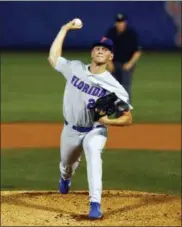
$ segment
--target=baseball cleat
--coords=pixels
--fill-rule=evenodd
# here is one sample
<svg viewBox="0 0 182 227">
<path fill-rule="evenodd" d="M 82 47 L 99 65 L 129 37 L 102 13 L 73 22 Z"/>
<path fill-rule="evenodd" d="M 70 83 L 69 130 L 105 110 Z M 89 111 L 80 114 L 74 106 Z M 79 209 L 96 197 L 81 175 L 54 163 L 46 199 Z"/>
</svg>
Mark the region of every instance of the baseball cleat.
<svg viewBox="0 0 182 227">
<path fill-rule="evenodd" d="M 103 214 L 102 213 L 100 206 L 100 204 L 96 202 L 91 202 L 90 205 L 90 211 L 88 217 L 91 219 L 97 219 L 101 218 Z"/>
<path fill-rule="evenodd" d="M 61 194 L 67 194 L 69 191 L 71 184 L 71 180 L 69 179 L 65 180 L 61 177 L 59 181 L 59 190 Z"/>
</svg>

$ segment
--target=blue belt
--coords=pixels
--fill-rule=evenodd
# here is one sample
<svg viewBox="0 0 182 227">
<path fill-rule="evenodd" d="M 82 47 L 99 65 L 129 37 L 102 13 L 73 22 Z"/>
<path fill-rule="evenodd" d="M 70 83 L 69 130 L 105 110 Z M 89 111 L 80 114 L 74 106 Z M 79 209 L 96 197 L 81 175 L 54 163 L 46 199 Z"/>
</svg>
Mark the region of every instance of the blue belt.
<svg viewBox="0 0 182 227">
<path fill-rule="evenodd" d="M 94 127 L 81 127 L 73 125 L 72 128 L 77 131 L 80 132 L 87 132 L 91 131 Z M 96 128 L 105 127 L 104 125 L 97 125 Z M 65 120 L 64 119 L 65 125 L 68 125 L 68 122 Z"/>
</svg>

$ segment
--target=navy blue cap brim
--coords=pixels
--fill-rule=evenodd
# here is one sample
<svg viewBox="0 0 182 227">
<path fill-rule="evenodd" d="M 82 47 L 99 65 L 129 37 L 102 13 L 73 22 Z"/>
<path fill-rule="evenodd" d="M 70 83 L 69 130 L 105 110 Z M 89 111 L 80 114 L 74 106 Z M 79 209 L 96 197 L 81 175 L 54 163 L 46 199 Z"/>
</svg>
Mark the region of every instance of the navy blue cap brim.
<svg viewBox="0 0 182 227">
<path fill-rule="evenodd" d="M 126 21 L 126 18 L 119 19 L 117 18 L 114 20 L 117 22 L 122 22 Z"/>
<path fill-rule="evenodd" d="M 113 46 L 111 46 L 102 42 L 97 42 L 93 44 L 92 47 L 93 48 L 97 46 L 103 46 L 110 50 L 112 53 L 113 51 Z"/>
</svg>

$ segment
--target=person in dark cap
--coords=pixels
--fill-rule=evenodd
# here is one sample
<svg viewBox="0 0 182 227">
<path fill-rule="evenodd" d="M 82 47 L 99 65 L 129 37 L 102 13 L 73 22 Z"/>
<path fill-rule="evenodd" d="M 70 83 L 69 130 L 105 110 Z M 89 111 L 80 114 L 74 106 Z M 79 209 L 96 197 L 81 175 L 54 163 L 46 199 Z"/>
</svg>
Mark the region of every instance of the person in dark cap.
<svg viewBox="0 0 182 227">
<path fill-rule="evenodd" d="M 108 69 L 118 81 L 121 85 L 122 84 L 125 89 L 128 93 L 131 101 L 131 97 L 132 75 L 134 71 L 135 66 L 141 55 L 141 48 L 138 41 L 138 37 L 137 34 L 134 29 L 128 26 L 127 19 L 126 15 L 125 15 L 118 13 L 115 18 L 115 26 L 111 28 L 106 32 L 105 36 L 109 38 L 113 41 L 114 45 L 114 56 L 113 61 L 111 61 L 108 65 Z"/>
<path fill-rule="evenodd" d="M 113 59 L 113 42 L 105 36 L 93 43 L 91 51 L 91 59 L 90 64 L 86 65 L 81 60 L 69 60 L 64 57 L 63 48 L 63 44 L 66 36 L 69 31 L 74 30 L 81 29 L 83 25 L 75 23 L 75 18 L 61 27 L 52 44 L 49 51 L 48 61 L 53 68 L 63 75 L 66 81 L 63 103 L 64 127 L 61 135 L 60 148 L 60 165 L 59 192 L 62 194 L 67 194 L 70 190 L 72 178 L 80 164 L 82 154 L 84 150 L 86 160 L 89 195 L 90 206 L 88 215 L 89 219 L 100 219 L 103 215 L 101 207 L 102 197 L 102 154 L 105 144 L 107 141 L 107 128 L 110 124 L 118 127 L 129 126 L 132 124 L 132 107 L 129 102 L 129 98 L 128 94 L 123 87 L 111 74 L 106 68 L 107 67 L 107 63 Z M 105 109 L 106 106 L 97 108 L 96 103 L 100 100 L 106 99 L 105 105 L 109 104 L 107 113 Z M 117 117 L 110 117 L 110 110 L 118 112 Z M 107 97 L 114 97 L 114 100 Z"/>
</svg>

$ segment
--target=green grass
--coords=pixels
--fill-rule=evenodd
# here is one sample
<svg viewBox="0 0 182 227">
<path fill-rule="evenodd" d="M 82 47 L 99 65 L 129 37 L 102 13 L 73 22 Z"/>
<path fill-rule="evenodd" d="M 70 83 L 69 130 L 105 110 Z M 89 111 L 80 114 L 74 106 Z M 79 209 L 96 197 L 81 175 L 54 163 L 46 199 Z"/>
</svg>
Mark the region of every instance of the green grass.
<svg viewBox="0 0 182 227">
<path fill-rule="evenodd" d="M 119 150 L 105 150 L 103 156 L 103 185 L 104 189 L 111 189 L 132 190 L 153 192 L 173 194 L 180 194 L 181 166 L 180 152 L 172 152 L 168 151 L 164 152 L 155 151 Z M 2 190 L 32 190 L 30 189 L 39 190 L 58 190 L 59 168 L 59 149 L 25 149 L 21 150 L 11 149 L 3 149 L 1 155 L 1 184 Z M 72 179 L 72 190 L 81 189 L 87 189 L 86 166 L 84 155 L 80 167 Z"/>
<path fill-rule="evenodd" d="M 47 60 L 47 53 L 30 53 L 3 53 L 1 59 L 2 66 L 1 69 L 1 89 L 2 113 L 1 118 L 2 122 L 27 121 L 63 121 L 62 110 L 62 100 L 65 82 L 64 78 L 50 67 Z M 181 62 L 179 53 L 152 53 L 148 52 L 144 53 L 136 68 L 134 75 L 132 96 L 133 98 L 132 103 L 134 107 L 134 122 L 180 122 L 181 116 Z M 65 52 L 65 56 L 69 59 L 79 59 L 86 63 L 89 63 L 90 59 L 88 52 Z"/>
</svg>

